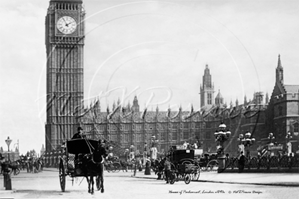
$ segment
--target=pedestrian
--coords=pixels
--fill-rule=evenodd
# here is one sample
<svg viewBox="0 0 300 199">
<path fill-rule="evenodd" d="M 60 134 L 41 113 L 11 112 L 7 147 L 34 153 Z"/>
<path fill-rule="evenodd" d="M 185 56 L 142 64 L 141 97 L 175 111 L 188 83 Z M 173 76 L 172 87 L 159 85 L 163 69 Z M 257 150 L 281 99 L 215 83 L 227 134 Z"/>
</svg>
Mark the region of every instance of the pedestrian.
<svg viewBox="0 0 300 199">
<path fill-rule="evenodd" d="M 166 181 L 166 183 L 169 183 L 170 182 L 171 174 L 171 164 L 169 158 L 170 157 L 165 157 L 164 166 Z"/>
<path fill-rule="evenodd" d="M 139 166 L 140 157 L 139 159 L 138 155 L 134 161 L 134 169 L 132 177 L 135 177 L 136 175 L 137 169 Z"/>
<path fill-rule="evenodd" d="M 147 175 L 151 175 L 151 171 L 150 173 L 151 167 L 150 169 L 151 165 L 151 161 L 149 156 L 147 156 L 146 159 L 145 167 L 145 171 L 144 174 Z"/>
<path fill-rule="evenodd" d="M 193 149 L 198 149 L 198 146 L 196 142 L 193 144 Z"/>
<path fill-rule="evenodd" d="M 245 157 L 243 153 L 243 152 L 242 150 L 238 160 L 239 172 L 239 173 L 243 172 L 245 165 L 245 161 L 246 161 Z"/>
<path fill-rule="evenodd" d="M 5 164 L 5 156 L 4 158 L 0 152 L 0 162 L 1 170 L 1 174 L 3 174 L 5 167 L 4 162 Z"/>
</svg>

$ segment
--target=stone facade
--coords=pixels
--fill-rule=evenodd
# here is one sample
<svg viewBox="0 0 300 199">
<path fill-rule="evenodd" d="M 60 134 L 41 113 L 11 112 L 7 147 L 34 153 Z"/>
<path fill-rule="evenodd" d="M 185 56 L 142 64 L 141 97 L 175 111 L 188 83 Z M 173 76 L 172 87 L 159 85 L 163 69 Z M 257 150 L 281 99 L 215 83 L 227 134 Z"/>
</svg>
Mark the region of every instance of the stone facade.
<svg viewBox="0 0 300 199">
<path fill-rule="evenodd" d="M 96 102 L 96 104 L 85 110 L 85 113 L 81 119 L 81 123 L 84 127 L 90 138 L 97 139 L 106 139 L 114 142 L 116 147 L 120 152 L 134 145 L 139 152 L 143 151 L 145 143 L 150 146 L 151 136 L 155 136 L 158 141 L 158 152 L 165 152 L 170 146 L 174 145 L 183 144 L 185 141 L 191 144 L 195 143 L 202 148 L 205 153 L 216 153 L 216 147 L 214 132 L 223 121 L 231 132 L 231 137 L 225 144 L 225 152 L 234 156 L 238 155 L 238 138 L 239 134 L 249 131 L 256 140 L 255 144 L 250 147 L 250 151 L 251 155 L 257 155 L 257 149 L 269 143 L 268 136 L 269 132 L 274 132 L 276 137 L 275 142 L 279 144 L 286 145 L 286 141 L 285 136 L 287 131 L 291 131 L 295 137 L 298 133 L 298 114 L 299 102 L 297 86 L 283 86 L 277 82 L 276 83 L 269 103 L 269 98 L 266 94 L 266 103 L 263 102 L 263 92 L 254 92 L 253 99 L 245 102 L 239 105 L 237 100 L 234 107 L 231 102 L 230 108 L 220 102 L 221 97 L 220 91 L 216 98 L 217 104 L 204 106 L 198 111 L 194 111 L 192 106 L 190 111 L 175 110 L 160 111 L 158 107 L 153 111 L 140 111 L 137 97 L 134 98 L 132 107 L 124 107 L 119 104 L 113 108 L 111 112 L 102 112 L 100 108 L 100 102 Z M 293 151 L 296 152 L 298 149 L 295 144 Z M 276 72 L 282 80 L 283 75 Z M 206 66 L 206 74 L 208 74 Z"/>
<path fill-rule="evenodd" d="M 278 58 L 278 64 L 276 70 L 276 80 L 275 85 L 273 90 L 268 108 L 268 126 L 269 132 L 273 133 L 277 141 L 285 145 L 289 140 L 286 139 L 287 133 L 291 132 L 292 139 L 290 140 L 292 143 L 294 153 L 299 150 L 299 85 L 284 85 L 284 71 L 281 62 L 280 55 Z"/>
</svg>

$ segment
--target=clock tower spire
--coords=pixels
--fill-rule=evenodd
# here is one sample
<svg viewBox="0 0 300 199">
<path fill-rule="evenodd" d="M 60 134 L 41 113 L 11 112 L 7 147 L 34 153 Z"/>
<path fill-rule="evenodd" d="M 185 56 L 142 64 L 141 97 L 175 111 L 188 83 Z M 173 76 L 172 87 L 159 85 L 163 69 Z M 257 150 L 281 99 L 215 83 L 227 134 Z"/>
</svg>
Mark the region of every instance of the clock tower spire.
<svg viewBox="0 0 300 199">
<path fill-rule="evenodd" d="M 46 91 L 47 103 L 45 133 L 46 139 L 46 151 L 49 151 L 61 146 L 62 142 L 71 138 L 79 124 L 79 118 L 83 102 L 84 93 L 83 82 L 83 71 L 84 29 L 84 22 L 85 12 L 82 4 L 82 0 L 50 0 L 50 2 L 45 22 L 46 29 L 45 40 L 47 59 L 47 78 L 46 82 L 47 86 Z"/>
<path fill-rule="evenodd" d="M 212 84 L 212 80 L 209 67 L 206 64 L 203 77 L 203 83 L 204 84 L 200 85 L 200 107 L 206 106 L 210 106 L 214 104 L 214 85 Z"/>
</svg>

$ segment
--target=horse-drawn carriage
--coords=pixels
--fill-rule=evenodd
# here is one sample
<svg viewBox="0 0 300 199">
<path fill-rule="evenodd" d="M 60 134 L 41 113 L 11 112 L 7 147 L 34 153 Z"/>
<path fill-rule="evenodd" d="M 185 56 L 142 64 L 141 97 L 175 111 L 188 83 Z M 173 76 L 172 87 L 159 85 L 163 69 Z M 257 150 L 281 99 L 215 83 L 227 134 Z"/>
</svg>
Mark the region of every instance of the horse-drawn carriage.
<svg viewBox="0 0 300 199">
<path fill-rule="evenodd" d="M 98 190 L 101 190 L 101 192 L 104 192 L 103 179 L 103 161 L 106 155 L 105 149 L 101 150 L 101 142 L 95 140 L 85 139 L 77 139 L 67 140 L 64 144 L 63 149 L 64 147 L 64 155 L 60 158 L 59 167 L 59 177 L 61 189 L 64 193 L 66 185 L 66 176 L 72 177 L 72 183 L 76 177 L 86 177 L 88 184 L 89 193 L 93 194 L 94 190 L 93 186 L 94 182 L 93 177 L 96 177 L 96 185 Z"/>
<path fill-rule="evenodd" d="M 174 148 L 176 149 L 171 150 L 169 156 L 170 154 L 171 170 L 171 176 L 170 183 L 172 184 L 176 182 L 174 181 L 183 180 L 187 184 L 189 184 L 191 180 L 197 181 L 199 179 L 200 175 L 200 171 L 201 169 L 199 163 L 196 161 L 195 156 L 200 152 L 196 149 L 178 149 Z"/>
</svg>

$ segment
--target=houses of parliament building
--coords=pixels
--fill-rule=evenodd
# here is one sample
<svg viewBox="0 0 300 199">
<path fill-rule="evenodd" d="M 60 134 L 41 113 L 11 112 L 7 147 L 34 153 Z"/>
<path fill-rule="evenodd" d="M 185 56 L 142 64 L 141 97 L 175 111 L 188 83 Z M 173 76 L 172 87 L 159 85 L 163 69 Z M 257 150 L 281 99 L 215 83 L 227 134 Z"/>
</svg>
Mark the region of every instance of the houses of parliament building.
<svg viewBox="0 0 300 199">
<path fill-rule="evenodd" d="M 133 145 L 137 153 L 144 151 L 145 144 L 150 145 L 150 141 L 154 135 L 157 142 L 158 152 L 166 152 L 171 146 L 186 143 L 195 144 L 206 153 L 216 153 L 216 146 L 214 133 L 222 121 L 231 132 L 231 136 L 225 144 L 226 153 L 237 155 L 239 142 L 238 135 L 249 131 L 256 140 L 255 144 L 251 147 L 251 153 L 255 154 L 259 147 L 271 141 L 268 137 L 270 132 L 274 134 L 276 144 L 286 145 L 286 137 L 288 132 L 292 136 L 294 152 L 298 151 L 299 117 L 299 85 L 284 85 L 284 72 L 280 56 L 275 70 L 276 81 L 271 95 L 266 94 L 265 99 L 263 92 L 255 92 L 251 100 L 244 99 L 244 102 L 240 103 L 236 100 L 235 104 L 226 105 L 219 90 L 216 97 L 209 66 L 206 65 L 200 90 L 200 111 L 195 111 L 192 106 L 190 111 L 182 111 L 182 109 L 161 111 L 158 106 L 155 111 L 141 110 L 139 106 L 139 99 L 135 96 L 131 105 L 124 106 L 118 101 L 110 108 L 101 109 L 101 102 L 97 101 L 90 107 L 82 108 L 84 93 L 83 79 L 84 69 L 83 61 L 84 51 L 84 22 L 85 12 L 82 5 L 82 0 L 51 0 L 48 10 L 45 23 L 46 27 L 47 77 L 47 109 L 45 131 L 46 152 L 57 150 L 66 139 L 70 139 L 77 130 L 78 125 L 82 127 L 89 138 L 94 139 L 103 139 L 113 142 L 116 150 L 123 151 Z"/>
</svg>

